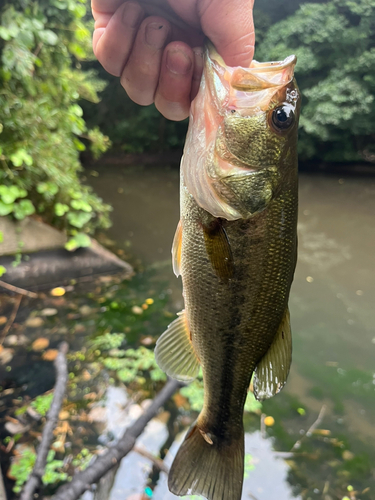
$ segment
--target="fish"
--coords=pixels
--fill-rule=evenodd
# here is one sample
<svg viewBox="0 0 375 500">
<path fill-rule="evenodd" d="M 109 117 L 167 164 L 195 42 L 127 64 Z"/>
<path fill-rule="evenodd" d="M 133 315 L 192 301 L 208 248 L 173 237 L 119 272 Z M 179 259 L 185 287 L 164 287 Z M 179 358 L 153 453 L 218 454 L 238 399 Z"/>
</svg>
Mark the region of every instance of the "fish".
<svg viewBox="0 0 375 500">
<path fill-rule="evenodd" d="M 254 395 L 259 401 L 273 396 L 285 385 L 290 369 L 292 346 L 288 301 L 297 258 L 298 165 L 297 152 L 298 122 L 300 108 L 300 93 L 294 75 L 296 56 L 289 56 L 284 61 L 263 63 L 253 61 L 248 68 L 228 67 L 212 45 L 208 45 L 205 52 L 204 70 L 198 94 L 191 106 L 190 119 L 180 170 L 180 219 L 173 242 L 172 252 L 174 273 L 182 278 L 185 307 L 158 340 L 155 349 L 156 362 L 170 377 L 186 382 L 193 380 L 202 368 L 204 391 L 204 404 L 201 412 L 180 446 L 169 473 L 168 485 L 171 492 L 180 496 L 190 494 L 201 495 L 210 500 L 241 500 L 244 471 L 244 443 L 243 410 L 252 377 Z"/>
</svg>

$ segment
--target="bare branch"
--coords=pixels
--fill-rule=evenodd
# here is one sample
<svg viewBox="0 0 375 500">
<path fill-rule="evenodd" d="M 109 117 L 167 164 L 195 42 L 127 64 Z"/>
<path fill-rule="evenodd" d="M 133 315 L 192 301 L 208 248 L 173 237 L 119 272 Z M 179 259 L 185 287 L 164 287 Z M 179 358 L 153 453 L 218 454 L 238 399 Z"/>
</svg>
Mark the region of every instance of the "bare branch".
<svg viewBox="0 0 375 500">
<path fill-rule="evenodd" d="M 114 446 L 110 447 L 106 453 L 98 457 L 93 464 L 84 470 L 74 475 L 71 482 L 59 488 L 56 493 L 50 500 L 77 500 L 91 485 L 95 483 L 133 449 L 137 438 L 141 435 L 149 421 L 156 415 L 160 407 L 180 388 L 185 385 L 175 380 L 169 380 L 160 392 L 156 396 L 151 404 L 132 426 L 127 429 L 124 434 Z"/>
<path fill-rule="evenodd" d="M 22 295 L 18 295 L 15 300 L 15 302 L 13 310 L 8 320 L 1 333 L 0 338 L 0 346 L 3 343 L 15 319 L 22 299 Z"/>
<path fill-rule="evenodd" d="M 163 460 L 160 459 L 156 457 L 152 454 L 150 453 L 146 450 L 142 448 L 137 447 L 133 447 L 133 451 L 144 457 L 148 459 L 161 471 L 167 474 L 169 473 L 169 471 L 168 467 L 164 464 Z"/>
<path fill-rule="evenodd" d="M 311 426 L 302 438 L 297 441 L 296 442 L 293 446 L 290 451 L 292 452 L 293 450 L 298 449 L 300 448 L 302 440 L 306 437 L 310 437 L 315 429 L 319 426 L 323 419 L 326 411 L 326 405 L 323 405 L 316 420 Z"/>
<path fill-rule="evenodd" d="M 46 423 L 42 433 L 42 438 L 37 453 L 36 461 L 32 472 L 22 491 L 20 500 L 32 500 L 35 490 L 40 486 L 42 478 L 44 474 L 47 458 L 51 443 L 53 439 L 53 432 L 57 423 L 59 414 L 63 400 L 68 379 L 68 370 L 66 356 L 68 349 L 68 343 L 62 342 L 59 347 L 59 353 L 55 360 L 56 378 L 52 403 L 47 415 Z"/>
<path fill-rule="evenodd" d="M 0 281 L 0 286 L 8 290 L 16 293 L 22 295 L 27 296 L 30 298 L 37 298 L 38 296 L 36 293 L 23 289 L 7 283 L 1 280 Z"/>
</svg>

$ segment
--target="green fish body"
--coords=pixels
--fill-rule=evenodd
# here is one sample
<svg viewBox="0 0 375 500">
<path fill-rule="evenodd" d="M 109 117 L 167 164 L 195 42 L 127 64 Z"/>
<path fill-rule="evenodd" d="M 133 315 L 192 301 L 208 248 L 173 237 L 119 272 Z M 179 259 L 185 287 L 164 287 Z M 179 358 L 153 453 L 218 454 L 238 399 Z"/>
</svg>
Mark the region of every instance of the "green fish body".
<svg viewBox="0 0 375 500">
<path fill-rule="evenodd" d="M 288 306 L 288 299 L 296 262 L 298 190 L 297 165 L 297 134 L 300 97 L 293 75 L 296 60 L 293 56 L 280 63 L 254 63 L 248 68 L 229 68 L 211 47 L 207 52 L 203 78 L 199 93 L 192 105 L 190 125 L 181 166 L 181 218 L 172 249 L 175 273 L 182 275 L 185 309 L 158 340 L 155 353 L 158 364 L 172 377 L 186 381 L 194 379 L 202 366 L 204 387 L 204 406 L 195 424 L 188 433 L 176 456 L 169 475 L 169 488 L 175 495 L 200 494 L 211 500 L 240 500 L 243 480 L 244 450 L 243 410 L 252 374 L 256 399 L 265 399 L 279 392 L 286 382 L 291 362 L 291 336 Z"/>
</svg>

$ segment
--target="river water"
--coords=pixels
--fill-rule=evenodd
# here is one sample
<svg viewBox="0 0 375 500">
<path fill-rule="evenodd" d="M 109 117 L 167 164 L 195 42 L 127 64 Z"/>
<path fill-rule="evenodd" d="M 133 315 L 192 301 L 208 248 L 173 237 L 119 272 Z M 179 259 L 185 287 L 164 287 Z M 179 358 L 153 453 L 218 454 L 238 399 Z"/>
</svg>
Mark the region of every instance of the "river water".
<svg viewBox="0 0 375 500">
<path fill-rule="evenodd" d="M 245 413 L 245 475 L 243 499 L 262 500 L 375 500 L 375 177 L 342 173 L 329 174 L 304 172 L 300 176 L 299 257 L 290 299 L 293 339 L 293 362 L 288 382 L 280 394 Z M 151 350 L 158 336 L 183 306 L 180 281 L 172 272 L 170 248 L 179 218 L 179 172 L 177 163 L 133 166 L 102 161 L 85 170 L 87 181 L 104 200 L 113 206 L 113 226 L 98 238 L 133 265 L 137 273 L 131 281 L 102 277 L 91 283 L 72 283 L 64 289 L 64 296 L 55 296 L 47 290 L 36 299 L 24 299 L 0 352 L 0 457 L 9 494 L 19 473 L 9 473 L 9 462 L 36 446 L 42 425 L 27 413 L 37 396 L 53 388 L 54 369 L 43 342 L 53 350 L 64 339 L 70 344 L 69 362 L 70 380 L 56 435 L 58 459 L 64 459 L 63 470 L 73 474 L 72 456 L 83 462 L 82 449 L 94 454 L 104 445 L 122 435 L 124 429 L 142 413 L 144 406 L 161 386 L 160 379 L 152 379 L 153 357 Z M 193 405 L 199 406 L 199 388 L 189 394 L 176 395 L 147 427 L 136 446 L 162 459 L 168 468 L 187 429 L 196 416 Z M 127 500 L 171 500 L 175 497 L 168 491 L 166 474 L 155 468 L 149 458 L 133 450 L 121 463 L 115 477 L 106 482 L 112 487 L 108 494 L 102 489 L 94 499 Z M 0 300 L 0 319 L 6 320 L 14 309 L 14 298 L 2 296 Z M 142 349 L 142 359 L 128 363 L 119 347 Z M 84 500 L 93 500 L 93 493 L 85 493 Z M 141 368 L 145 358 L 149 368 Z M 53 494 L 55 485 L 45 493 Z"/>
<path fill-rule="evenodd" d="M 375 229 L 375 177 L 345 173 L 300 173 L 299 258 L 290 298 L 293 338 L 293 363 L 288 383 L 280 395 L 264 404 L 263 411 L 280 419 L 284 416 L 283 429 L 276 424 L 271 433 L 275 442 L 288 442 L 283 432 L 293 429 L 303 435 L 318 416 L 324 404 L 326 409 L 323 419 L 319 424 L 321 439 L 311 443 L 310 450 L 322 453 L 315 463 L 309 464 L 295 458 L 286 464 L 272 453 L 272 440 L 262 440 L 258 431 L 247 434 L 246 441 L 247 450 L 256 462 L 245 482 L 244 497 L 268 500 L 293 498 L 293 492 L 307 499 L 312 491 L 315 498 L 342 498 L 343 494 L 337 490 L 336 482 L 347 483 L 349 498 L 375 498 Z M 103 199 L 113 205 L 113 225 L 106 235 L 127 255 L 137 256 L 144 267 L 155 269 L 159 280 L 167 280 L 175 311 L 182 309 L 181 282 L 172 274 L 170 254 L 171 243 L 179 217 L 179 174 L 177 165 L 120 166 L 107 164 L 96 168 L 99 177 L 89 176 L 89 182 Z M 130 472 L 117 481 L 112 500 L 119 498 L 130 478 Z M 170 498 L 163 479 L 154 493 L 157 499 Z M 334 449 L 331 456 L 326 449 L 330 444 Z M 315 481 L 316 487 L 312 488 L 308 481 Z M 153 445 L 156 450 L 163 438 Z"/>
</svg>

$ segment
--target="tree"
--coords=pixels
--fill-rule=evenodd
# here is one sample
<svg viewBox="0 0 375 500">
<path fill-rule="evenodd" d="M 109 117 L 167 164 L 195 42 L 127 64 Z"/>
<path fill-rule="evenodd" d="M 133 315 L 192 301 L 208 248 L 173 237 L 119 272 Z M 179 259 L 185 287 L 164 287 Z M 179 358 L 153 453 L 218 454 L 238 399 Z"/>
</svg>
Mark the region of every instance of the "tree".
<svg viewBox="0 0 375 500">
<path fill-rule="evenodd" d="M 96 128 L 89 130 L 83 118 L 83 111 L 78 103 L 81 98 L 98 103 L 97 92 L 106 86 L 97 77 L 94 71 L 82 71 L 81 62 L 91 57 L 91 33 L 85 20 L 86 0 L 4 0 L 1 13 L 0 34 L 0 150 L 0 216 L 9 215 L 21 219 L 36 212 L 41 214 L 46 221 L 68 231 L 72 238 L 68 243 L 68 249 L 89 245 L 88 234 L 98 227 L 107 227 L 109 206 L 104 204 L 88 187 L 81 184 L 79 177 L 81 167 L 79 155 L 89 143 L 94 155 L 98 155 L 108 147 L 110 141 Z"/>
<path fill-rule="evenodd" d="M 270 60 L 283 58 L 290 53 L 295 53 L 298 58 L 296 76 L 303 95 L 300 140 L 300 155 L 303 160 L 317 159 L 327 161 L 354 161 L 362 159 L 370 160 L 374 158 L 375 123 L 373 119 L 375 112 L 375 0 L 332 0 L 323 4 L 303 3 L 294 15 L 272 26 L 268 31 L 256 54 L 257 58 Z"/>
</svg>

